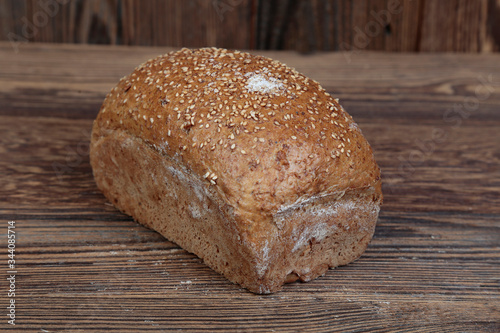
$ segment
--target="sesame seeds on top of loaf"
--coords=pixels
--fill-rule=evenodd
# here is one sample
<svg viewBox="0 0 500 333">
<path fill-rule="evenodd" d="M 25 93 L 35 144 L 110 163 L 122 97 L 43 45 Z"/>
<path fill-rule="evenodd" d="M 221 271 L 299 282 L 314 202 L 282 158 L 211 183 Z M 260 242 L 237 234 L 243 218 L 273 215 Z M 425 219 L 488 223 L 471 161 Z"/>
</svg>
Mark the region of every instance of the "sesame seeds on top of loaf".
<svg viewBox="0 0 500 333">
<path fill-rule="evenodd" d="M 257 233 L 271 216 L 284 207 L 308 198 L 354 189 L 380 187 L 380 172 L 369 145 L 352 119 L 332 96 L 317 83 L 278 61 L 242 52 L 213 48 L 193 50 L 184 49 L 161 56 L 144 63 L 127 76 L 108 94 L 96 121 L 98 125 L 93 135 L 104 136 L 106 131 L 121 130 L 138 138 L 162 154 L 175 158 L 181 165 L 201 178 L 227 200 L 241 219 L 241 228 L 250 233 Z"/>
</svg>

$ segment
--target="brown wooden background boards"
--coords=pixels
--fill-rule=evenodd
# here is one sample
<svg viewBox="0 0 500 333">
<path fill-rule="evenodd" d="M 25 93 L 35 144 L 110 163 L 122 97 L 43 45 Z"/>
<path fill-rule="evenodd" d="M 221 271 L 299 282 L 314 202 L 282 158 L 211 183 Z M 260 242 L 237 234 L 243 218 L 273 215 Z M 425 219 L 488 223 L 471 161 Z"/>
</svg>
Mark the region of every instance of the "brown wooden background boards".
<svg viewBox="0 0 500 333">
<path fill-rule="evenodd" d="M 488 52 L 500 50 L 500 0 L 319 0 L 109 0 L 1 0 L 0 5 L 0 40 L 25 39 L 38 42 L 85 43 L 189 47 L 214 46 L 241 49 L 284 49 L 301 51 L 359 49 L 393 51 Z"/>
<path fill-rule="evenodd" d="M 115 210 L 98 191 L 93 181 L 87 153 L 91 124 L 105 95 L 119 79 L 145 60 L 168 50 L 164 48 L 112 47 L 32 44 L 22 46 L 16 55 L 8 43 L 0 44 L 0 247 L 2 252 L 0 306 L 0 331 L 12 331 L 4 312 L 8 300 L 5 286 L 7 221 L 15 219 L 17 235 L 17 330 L 30 332 L 89 331 L 133 332 L 151 330 L 217 331 L 374 332 L 500 332 L 500 71 L 498 55 L 484 55 L 353 53 L 323 53 L 303 57 L 293 52 L 261 52 L 281 60 L 322 83 L 327 90 L 340 97 L 342 103 L 359 124 L 372 146 L 383 170 L 385 201 L 374 239 L 364 255 L 356 263 L 331 271 L 313 282 L 288 284 L 282 292 L 267 296 L 254 295 L 232 284 L 205 266 L 200 260 Z M 469 117 L 463 119 L 454 111 L 468 112 Z"/>
</svg>

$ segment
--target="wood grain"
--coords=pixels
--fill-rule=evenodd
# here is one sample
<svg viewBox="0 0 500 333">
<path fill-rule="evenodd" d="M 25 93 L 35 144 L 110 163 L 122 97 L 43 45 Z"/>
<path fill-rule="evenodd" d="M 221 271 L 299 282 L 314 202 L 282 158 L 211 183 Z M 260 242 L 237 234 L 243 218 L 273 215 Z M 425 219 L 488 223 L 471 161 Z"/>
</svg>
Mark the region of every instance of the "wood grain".
<svg viewBox="0 0 500 333">
<path fill-rule="evenodd" d="M 342 50 L 371 50 L 409 52 L 498 52 L 500 48 L 500 0 L 452 0 L 444 1 L 422 0 L 367 0 L 353 1 L 331 0 L 171 0 L 75 0 L 71 1 L 55 0 L 2 0 L 0 6 L 0 40 L 23 40 L 39 42 L 113 44 L 185 47 L 213 46 L 240 49 L 283 49 L 304 52 Z"/>
<path fill-rule="evenodd" d="M 8 43 L 0 43 L 0 247 L 6 249 L 7 220 L 17 221 L 16 331 L 123 332 L 180 330 L 190 332 L 210 331 L 251 332 L 498 332 L 500 328 L 500 134 L 500 72 L 498 55 L 398 54 L 363 52 L 351 54 L 349 60 L 343 52 L 302 56 L 292 52 L 260 52 L 281 60 L 322 83 L 327 90 L 340 97 L 342 103 L 359 124 L 372 146 L 383 171 L 385 200 L 374 238 L 364 255 L 353 264 L 333 270 L 313 282 L 288 284 L 282 292 L 267 296 L 254 295 L 232 284 L 205 266 L 198 258 L 136 223 L 109 204 L 95 186 L 88 158 L 88 144 L 92 122 L 105 95 L 119 79 L 145 60 L 170 50 L 166 48 L 119 47 L 35 44 L 21 45 L 17 55 Z M 453 109 L 470 112 L 467 118 L 447 118 L 444 114 Z M 0 331 L 14 331 L 2 318 Z M 2 309 L 8 300 L 5 290 L 0 295 Z M 5 279 L 6 271 L 2 263 L 1 276 Z"/>
</svg>

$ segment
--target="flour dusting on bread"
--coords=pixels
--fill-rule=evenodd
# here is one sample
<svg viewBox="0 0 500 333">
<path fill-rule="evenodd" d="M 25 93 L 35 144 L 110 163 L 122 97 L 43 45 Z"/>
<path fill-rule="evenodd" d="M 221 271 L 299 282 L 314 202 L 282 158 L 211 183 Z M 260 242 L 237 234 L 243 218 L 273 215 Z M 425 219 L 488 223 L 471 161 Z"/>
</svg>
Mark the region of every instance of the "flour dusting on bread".
<svg viewBox="0 0 500 333">
<path fill-rule="evenodd" d="M 276 79 L 272 77 L 268 77 L 262 74 L 258 74 L 252 72 L 244 75 L 247 77 L 246 89 L 251 92 L 258 92 L 262 94 L 279 94 L 284 88 L 283 83 Z"/>
</svg>

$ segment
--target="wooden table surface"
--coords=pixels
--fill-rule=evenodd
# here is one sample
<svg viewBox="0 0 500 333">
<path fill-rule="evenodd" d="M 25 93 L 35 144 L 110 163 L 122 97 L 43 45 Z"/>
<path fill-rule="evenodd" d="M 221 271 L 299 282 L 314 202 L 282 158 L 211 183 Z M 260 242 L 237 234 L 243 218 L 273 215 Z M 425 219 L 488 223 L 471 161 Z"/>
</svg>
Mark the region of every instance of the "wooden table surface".
<svg viewBox="0 0 500 333">
<path fill-rule="evenodd" d="M 280 293 L 265 296 L 248 293 L 207 268 L 201 260 L 117 211 L 96 188 L 89 163 L 88 146 L 92 122 L 106 93 L 138 64 L 170 49 L 152 48 L 32 44 L 21 45 L 17 54 L 9 43 L 0 44 L 0 239 L 1 252 L 0 331 L 59 332 L 90 332 L 97 331 L 128 332 L 150 331 L 349 332 L 500 332 L 500 55 L 485 55 L 352 53 L 325 53 L 305 56 L 287 52 L 256 52 L 281 60 L 319 82 L 336 96 L 357 121 L 372 146 L 383 173 L 385 201 L 374 237 L 363 257 L 351 264 L 328 272 L 312 282 L 288 284 Z M 7 237 L 8 221 L 16 221 L 15 326 L 8 324 Z"/>
</svg>

